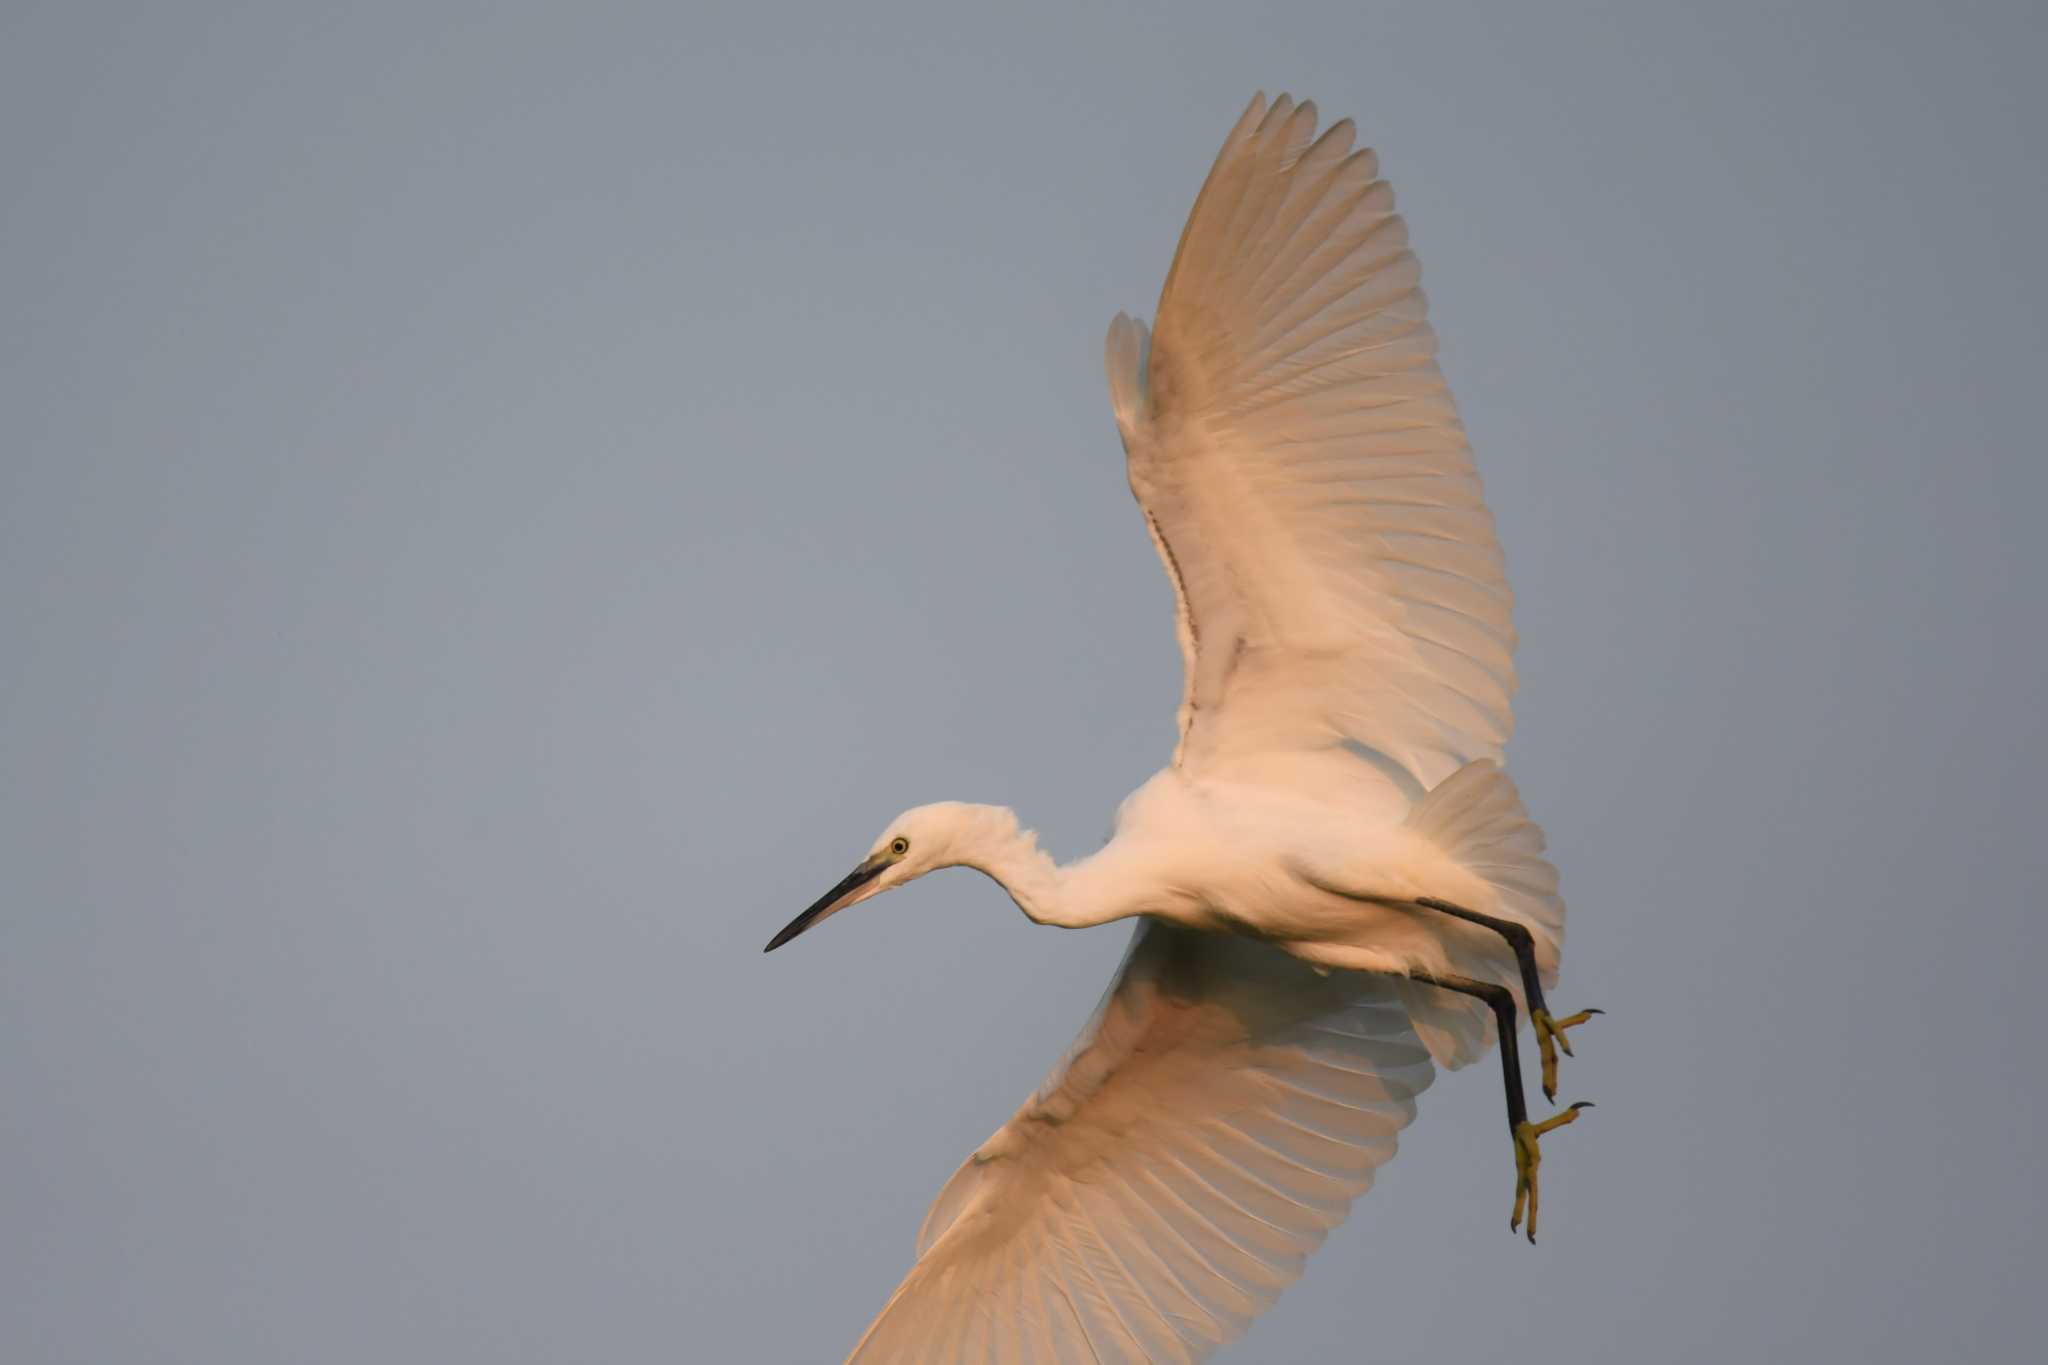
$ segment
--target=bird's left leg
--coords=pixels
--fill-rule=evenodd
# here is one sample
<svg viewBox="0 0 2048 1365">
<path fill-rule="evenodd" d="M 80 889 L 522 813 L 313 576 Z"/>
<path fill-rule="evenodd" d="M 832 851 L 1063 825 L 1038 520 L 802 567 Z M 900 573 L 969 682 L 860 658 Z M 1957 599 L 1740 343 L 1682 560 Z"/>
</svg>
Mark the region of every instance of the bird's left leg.
<svg viewBox="0 0 2048 1365">
<path fill-rule="evenodd" d="M 1566 1031 L 1605 1011 L 1589 1008 L 1560 1020 L 1549 1014 L 1542 989 L 1531 930 L 1518 921 L 1479 913 L 1440 899 L 1422 896 L 1413 903 L 1498 932 L 1515 952 L 1529 1013 L 1530 1023 L 1539 1045 L 1543 1091 L 1547 1100 L 1555 1102 L 1558 1050 L 1573 1056 Z"/>
<path fill-rule="evenodd" d="M 1541 1159 L 1539 1139 L 1545 1133 L 1574 1122 L 1583 1108 L 1592 1107 L 1591 1102 L 1578 1102 L 1541 1123 L 1533 1125 L 1528 1118 L 1520 1073 L 1514 996 L 1503 986 L 1460 976 L 1431 974 L 1418 969 L 1409 973 L 1411 979 L 1480 999 L 1492 1009 L 1496 1020 L 1503 1070 L 1508 1119 L 1515 1150 L 1517 1183 L 1510 1229 L 1518 1228 L 1526 1205 L 1528 1241 L 1535 1242 L 1539 1191 L 1536 1171 Z"/>
</svg>

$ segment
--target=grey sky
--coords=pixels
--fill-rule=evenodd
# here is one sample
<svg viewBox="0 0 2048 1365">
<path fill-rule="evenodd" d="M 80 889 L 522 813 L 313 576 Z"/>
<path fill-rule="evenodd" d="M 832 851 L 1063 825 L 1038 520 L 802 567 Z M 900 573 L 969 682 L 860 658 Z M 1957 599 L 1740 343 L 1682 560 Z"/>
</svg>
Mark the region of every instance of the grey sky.
<svg viewBox="0 0 2048 1365">
<path fill-rule="evenodd" d="M 2043 1336 L 2043 841 L 2044 333 L 2043 19 L 2035 5 L 1425 4 L 1032 8 L 1003 18 L 932 7 L 8 5 L 0 22 L 0 1089 L 0 1357 L 12 1362 L 836 1360 L 905 1269 L 929 1197 L 1055 1060 L 1104 986 L 1127 934 L 1035 929 L 978 877 L 937 876 L 764 959 L 759 947 L 906 804 L 945 797 L 1011 803 L 1065 856 L 1094 847 L 1120 797 L 1168 756 L 1178 680 L 1167 589 L 1128 497 L 1101 376 L 1102 330 L 1118 307 L 1149 312 L 1193 191 L 1250 91 L 1288 89 L 1359 123 L 1401 196 L 1518 591 L 1524 677 L 1512 763 L 1563 871 L 1572 920 L 1560 1006 L 1602 1005 L 1564 1088 L 1600 1108 L 1548 1147 L 1542 1247 L 1507 1234 L 1512 1175 L 1491 1066 L 1442 1078 L 1377 1188 L 1229 1360 L 1878 1361 L 2023 1359 Z"/>
</svg>

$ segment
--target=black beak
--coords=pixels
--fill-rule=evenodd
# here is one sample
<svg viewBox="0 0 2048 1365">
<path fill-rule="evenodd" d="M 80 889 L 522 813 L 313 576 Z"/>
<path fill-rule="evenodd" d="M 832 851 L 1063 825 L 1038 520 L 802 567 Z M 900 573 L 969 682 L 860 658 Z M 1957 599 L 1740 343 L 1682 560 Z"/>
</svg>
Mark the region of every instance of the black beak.
<svg viewBox="0 0 2048 1365">
<path fill-rule="evenodd" d="M 873 879 L 889 864 L 885 860 L 877 859 L 870 863 L 863 863 L 775 935 L 765 947 L 764 952 L 772 951 L 798 936 L 833 909 L 847 895 Z"/>
</svg>

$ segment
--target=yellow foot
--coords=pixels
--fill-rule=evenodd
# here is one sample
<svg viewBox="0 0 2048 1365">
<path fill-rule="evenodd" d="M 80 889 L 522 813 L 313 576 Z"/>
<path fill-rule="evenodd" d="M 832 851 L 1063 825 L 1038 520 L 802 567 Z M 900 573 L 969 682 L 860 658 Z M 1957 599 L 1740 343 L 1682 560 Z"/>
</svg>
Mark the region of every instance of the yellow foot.
<svg viewBox="0 0 2048 1365">
<path fill-rule="evenodd" d="M 1574 1122 L 1582 1109 L 1592 1107 L 1591 1102 L 1578 1102 L 1556 1115 L 1538 1124 L 1532 1124 L 1525 1120 L 1515 1127 L 1513 1136 L 1518 1174 L 1514 1208 L 1510 1226 L 1512 1231 L 1520 1225 L 1525 1205 L 1528 1217 L 1527 1236 L 1531 1244 L 1535 1243 L 1539 1192 L 1537 1174 L 1541 1159 L 1539 1139 L 1545 1133 Z"/>
<path fill-rule="evenodd" d="M 1601 1009 L 1586 1009 L 1561 1020 L 1554 1019 L 1546 1009 L 1535 1009 L 1530 1012 L 1530 1021 L 1539 1046 L 1543 1092 L 1547 1100 L 1555 1101 L 1558 1049 L 1568 1056 L 1574 1055 L 1565 1031 L 1588 1021 L 1592 1016 L 1604 1013 Z"/>
</svg>

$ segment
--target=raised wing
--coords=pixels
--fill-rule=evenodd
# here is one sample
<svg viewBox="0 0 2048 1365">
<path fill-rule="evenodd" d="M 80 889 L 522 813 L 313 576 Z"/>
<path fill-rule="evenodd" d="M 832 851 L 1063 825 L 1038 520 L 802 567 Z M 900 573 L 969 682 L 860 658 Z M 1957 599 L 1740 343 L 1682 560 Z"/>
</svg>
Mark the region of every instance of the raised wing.
<svg viewBox="0 0 2048 1365">
<path fill-rule="evenodd" d="M 1220 768 L 1236 756 L 1360 743 L 1402 766 L 1427 789 L 1473 758 L 1499 759 L 1512 727 L 1514 628 L 1502 561 L 1462 426 L 1438 366 L 1416 259 L 1371 150 L 1354 152 L 1348 120 L 1315 137 L 1314 105 L 1257 97 L 1229 136 L 1193 208 L 1159 304 L 1156 333 L 1119 314 L 1106 346 L 1111 389 L 1133 488 L 1176 591 L 1186 672 L 1176 763 L 1191 770 Z"/>
<path fill-rule="evenodd" d="M 853 1352 L 852 1363 L 1199 1361 L 1269 1307 L 1389 1157 L 1434 1071 L 1387 979 L 1348 973 L 1322 977 L 1278 948 L 1143 920 L 1121 971 L 1088 1027 L 1034 1097 L 962 1166 L 941 1192 L 921 1231 L 917 1263 Z"/>
</svg>

